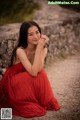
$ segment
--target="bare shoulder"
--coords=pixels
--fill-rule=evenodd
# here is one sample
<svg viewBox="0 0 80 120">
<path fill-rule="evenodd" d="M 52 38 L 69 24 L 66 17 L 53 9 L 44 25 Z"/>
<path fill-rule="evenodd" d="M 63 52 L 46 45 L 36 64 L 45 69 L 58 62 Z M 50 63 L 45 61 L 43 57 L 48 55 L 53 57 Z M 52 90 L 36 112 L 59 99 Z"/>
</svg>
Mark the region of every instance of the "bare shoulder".
<svg viewBox="0 0 80 120">
<path fill-rule="evenodd" d="M 30 61 L 28 59 L 24 48 L 18 47 L 16 51 L 16 55 L 18 56 L 19 60 L 27 71 L 31 74 L 32 74 L 32 70 L 31 67 L 32 69 Z"/>
<path fill-rule="evenodd" d="M 25 48 L 19 47 L 18 47 L 16 51 L 16 55 L 20 61 L 23 59 L 27 59 L 26 53 L 24 49 Z"/>
<path fill-rule="evenodd" d="M 18 47 L 16 51 L 16 52 L 23 51 L 24 51 L 23 47 Z"/>
<path fill-rule="evenodd" d="M 16 51 L 16 54 L 17 56 L 22 53 L 26 53 L 25 52 L 24 48 L 20 47 L 18 47 Z"/>
</svg>

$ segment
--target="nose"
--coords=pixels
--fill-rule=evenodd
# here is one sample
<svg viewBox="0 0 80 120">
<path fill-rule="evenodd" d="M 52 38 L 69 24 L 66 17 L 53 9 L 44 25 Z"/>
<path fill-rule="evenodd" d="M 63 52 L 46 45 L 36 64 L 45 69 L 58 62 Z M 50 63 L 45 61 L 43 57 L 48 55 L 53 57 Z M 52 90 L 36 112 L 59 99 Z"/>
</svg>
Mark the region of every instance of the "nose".
<svg viewBox="0 0 80 120">
<path fill-rule="evenodd" d="M 38 37 L 38 35 L 36 34 L 34 34 L 34 38 L 37 39 Z"/>
</svg>

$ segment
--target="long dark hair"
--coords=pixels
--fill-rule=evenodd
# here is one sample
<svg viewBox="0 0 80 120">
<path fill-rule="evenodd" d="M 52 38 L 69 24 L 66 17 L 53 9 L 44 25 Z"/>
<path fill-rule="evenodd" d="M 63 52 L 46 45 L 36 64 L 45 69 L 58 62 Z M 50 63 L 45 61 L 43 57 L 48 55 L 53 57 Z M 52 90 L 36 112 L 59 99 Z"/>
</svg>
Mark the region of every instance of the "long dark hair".
<svg viewBox="0 0 80 120">
<path fill-rule="evenodd" d="M 16 51 L 18 47 L 26 48 L 28 45 L 28 29 L 33 26 L 36 26 L 38 29 L 41 35 L 41 29 L 37 23 L 33 21 L 29 21 L 27 22 L 23 22 L 21 25 L 19 33 L 19 37 L 17 46 L 15 47 L 12 53 L 10 62 L 9 66 L 12 66 L 13 64 L 13 62 L 16 58 Z"/>
</svg>

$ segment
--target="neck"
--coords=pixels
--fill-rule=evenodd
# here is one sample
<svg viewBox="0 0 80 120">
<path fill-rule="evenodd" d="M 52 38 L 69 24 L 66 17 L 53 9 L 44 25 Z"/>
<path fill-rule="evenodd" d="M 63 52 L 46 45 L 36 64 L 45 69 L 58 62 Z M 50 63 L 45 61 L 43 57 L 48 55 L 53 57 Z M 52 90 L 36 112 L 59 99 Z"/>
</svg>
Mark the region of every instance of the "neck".
<svg viewBox="0 0 80 120">
<path fill-rule="evenodd" d="M 27 50 L 30 52 L 32 52 L 36 50 L 36 45 L 34 45 L 28 44 Z"/>
</svg>

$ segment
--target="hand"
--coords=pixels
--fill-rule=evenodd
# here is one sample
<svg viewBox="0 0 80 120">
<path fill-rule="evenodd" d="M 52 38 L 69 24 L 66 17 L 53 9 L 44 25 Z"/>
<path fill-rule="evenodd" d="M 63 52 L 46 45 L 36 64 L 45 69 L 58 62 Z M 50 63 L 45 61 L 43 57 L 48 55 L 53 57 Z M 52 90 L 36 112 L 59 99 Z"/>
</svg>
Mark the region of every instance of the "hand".
<svg viewBox="0 0 80 120">
<path fill-rule="evenodd" d="M 47 42 L 48 44 L 49 38 L 45 35 L 41 35 L 41 39 L 44 43 L 44 46 Z"/>
<path fill-rule="evenodd" d="M 43 46 L 44 46 L 48 43 L 49 39 L 46 35 L 41 35 L 41 39 L 40 37 L 38 44 L 42 45 Z"/>
<path fill-rule="evenodd" d="M 46 35 L 41 35 L 41 36 L 38 42 L 37 49 L 40 50 L 44 48 L 47 43 L 48 43 L 49 39 Z"/>
</svg>

